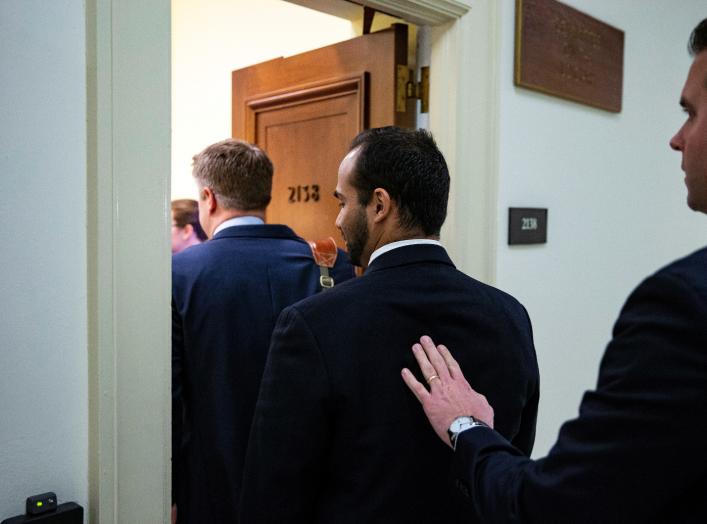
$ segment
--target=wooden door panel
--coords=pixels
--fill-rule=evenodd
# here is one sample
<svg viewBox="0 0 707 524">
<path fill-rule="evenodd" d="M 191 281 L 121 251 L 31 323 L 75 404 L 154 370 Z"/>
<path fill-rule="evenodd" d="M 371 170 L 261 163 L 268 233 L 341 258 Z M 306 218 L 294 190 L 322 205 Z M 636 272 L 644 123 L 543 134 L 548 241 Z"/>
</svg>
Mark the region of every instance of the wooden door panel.
<svg viewBox="0 0 707 524">
<path fill-rule="evenodd" d="M 350 137 L 358 133 L 361 110 L 357 92 L 340 96 L 310 101 L 300 104 L 259 112 L 256 118 L 256 142 L 268 151 L 275 168 L 273 180 L 273 199 L 267 209 L 267 222 L 272 223 L 285 223 L 305 238 L 316 239 L 333 235 L 338 245 L 343 245 L 343 240 L 333 225 L 338 213 L 338 201 L 332 196 L 336 186 L 338 165 L 345 154 Z M 310 151 L 309 155 L 297 154 L 301 151 Z"/>
<path fill-rule="evenodd" d="M 395 25 L 389 29 L 290 57 L 272 60 L 232 72 L 232 136 L 257 144 L 267 152 L 274 164 L 272 204 L 267 208 L 267 222 L 289 224 L 301 237 L 315 239 L 332 236 L 341 247 L 342 240 L 333 223 L 339 208 L 332 194 L 336 186 L 338 166 L 353 138 L 365 128 L 392 125 L 414 127 L 414 102 L 409 103 L 406 112 L 396 112 L 395 93 L 397 64 L 407 64 L 407 26 Z M 313 186 L 317 187 L 315 200 Z"/>
</svg>

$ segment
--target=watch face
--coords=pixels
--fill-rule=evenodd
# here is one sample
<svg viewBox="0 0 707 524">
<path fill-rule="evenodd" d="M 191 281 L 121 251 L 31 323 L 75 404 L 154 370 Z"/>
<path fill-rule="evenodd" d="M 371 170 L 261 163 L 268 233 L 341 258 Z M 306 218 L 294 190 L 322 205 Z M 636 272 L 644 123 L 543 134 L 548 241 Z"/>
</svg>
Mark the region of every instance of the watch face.
<svg viewBox="0 0 707 524">
<path fill-rule="evenodd" d="M 462 416 L 455 419 L 450 426 L 449 431 L 453 433 L 459 433 L 463 427 L 467 427 L 473 423 L 473 421 L 470 417 L 466 416 Z"/>
</svg>

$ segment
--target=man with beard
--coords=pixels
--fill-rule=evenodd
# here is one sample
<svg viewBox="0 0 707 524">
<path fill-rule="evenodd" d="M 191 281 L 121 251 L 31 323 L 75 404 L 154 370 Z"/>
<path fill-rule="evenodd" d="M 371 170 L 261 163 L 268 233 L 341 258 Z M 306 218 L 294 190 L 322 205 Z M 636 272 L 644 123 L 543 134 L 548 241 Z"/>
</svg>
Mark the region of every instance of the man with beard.
<svg viewBox="0 0 707 524">
<path fill-rule="evenodd" d="M 463 516 L 466 509 L 451 497 L 452 490 L 443 481 L 422 488 L 416 479 L 442 477 L 449 468 L 453 455 L 428 426 L 424 416 L 397 376 L 399 368 L 413 363 L 408 347 L 424 333 L 443 334 L 469 349 L 458 357 L 463 369 L 484 387 L 490 400 L 504 407 L 495 427 L 526 455 L 530 453 L 534 440 L 539 380 L 530 322 L 525 309 L 513 297 L 458 272 L 438 239 L 446 214 L 450 178 L 445 161 L 429 133 L 390 127 L 365 131 L 357 137 L 340 165 L 335 195 L 342 207 L 335 223 L 345 238 L 352 262 L 367 269 L 363 276 L 283 310 L 274 331 L 248 446 L 241 504 L 242 523 L 305 522 L 309 523 L 442 522 Z M 425 381 L 436 382 L 439 376 L 424 376 Z"/>
</svg>

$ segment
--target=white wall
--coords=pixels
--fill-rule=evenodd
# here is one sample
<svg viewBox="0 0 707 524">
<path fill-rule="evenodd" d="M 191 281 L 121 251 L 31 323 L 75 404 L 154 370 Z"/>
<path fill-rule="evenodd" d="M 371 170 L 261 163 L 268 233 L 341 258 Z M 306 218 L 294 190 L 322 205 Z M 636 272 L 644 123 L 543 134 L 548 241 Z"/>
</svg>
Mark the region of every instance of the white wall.
<svg viewBox="0 0 707 524">
<path fill-rule="evenodd" d="M 0 520 L 23 512 L 26 496 L 54 490 L 61 501 L 75 501 L 86 506 L 88 457 L 86 261 L 86 100 L 85 23 L 83 2 L 74 0 L 3 0 L 0 4 L 0 186 L 0 220 L 3 225 L 3 242 L 0 251 L 0 292 L 2 307 L 0 314 Z"/>
<path fill-rule="evenodd" d="M 497 285 L 517 296 L 527 307 L 533 322 L 541 374 L 541 398 L 536 455 L 543 455 L 554 441 L 561 422 L 576 415 L 582 392 L 595 385 L 599 362 L 618 312 L 629 292 L 651 271 L 705 244 L 705 218 L 690 211 L 685 204 L 686 192 L 680 167 L 680 155 L 670 150 L 667 142 L 684 120 L 677 102 L 690 62 L 685 46 L 691 29 L 705 16 L 704 0 L 684 0 L 678 9 L 671 0 L 638 3 L 626 0 L 564 0 L 569 5 L 625 31 L 623 110 L 617 115 L 513 86 L 514 0 L 502 1 L 500 86 Z M 545 207 L 550 210 L 547 245 L 515 247 L 507 246 L 507 211 L 509 207 Z"/>
<path fill-rule="evenodd" d="M 355 37 L 351 22 L 280 0 L 192 0 L 173 0 L 172 8 L 172 198 L 196 198 L 196 188 L 191 175 L 191 160 L 193 155 L 212 143 L 231 136 L 231 71 L 280 56 L 288 56 Z"/>
</svg>

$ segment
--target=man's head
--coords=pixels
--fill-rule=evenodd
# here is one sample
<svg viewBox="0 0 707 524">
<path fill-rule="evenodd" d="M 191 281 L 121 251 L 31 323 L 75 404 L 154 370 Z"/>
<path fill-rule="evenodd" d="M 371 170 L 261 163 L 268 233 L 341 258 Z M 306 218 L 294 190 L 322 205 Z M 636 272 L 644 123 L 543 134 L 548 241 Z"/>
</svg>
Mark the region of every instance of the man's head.
<svg viewBox="0 0 707 524">
<path fill-rule="evenodd" d="M 172 233 L 171 237 L 172 245 L 172 253 L 177 253 L 192 245 L 205 241 L 207 237 L 199 222 L 198 204 L 195 200 L 187 199 L 179 199 L 171 202 L 172 226 Z"/>
<path fill-rule="evenodd" d="M 681 95 L 680 103 L 687 115 L 686 121 L 670 142 L 672 148 L 682 153 L 682 168 L 685 173 L 685 181 L 688 191 L 687 202 L 690 209 L 707 213 L 707 19 L 704 19 L 694 30 L 690 38 L 689 47 L 690 53 L 695 57 L 691 67 Z"/>
<path fill-rule="evenodd" d="M 267 155 L 256 146 L 236 139 L 227 139 L 209 146 L 193 157 L 193 173 L 199 188 L 199 218 L 204 229 L 210 236 L 219 223 L 232 216 L 247 214 L 263 214 L 271 198 L 273 167 Z"/>
<path fill-rule="evenodd" d="M 430 133 L 424 130 L 410 130 L 393 127 L 386 127 L 363 131 L 353 141 L 348 154 L 341 163 L 335 196 L 339 199 L 341 208 L 336 223 L 347 243 L 352 262 L 357 265 L 367 265 L 371 253 L 377 248 L 394 241 L 413 238 L 437 238 L 446 215 L 450 179 L 445 160 L 435 143 Z"/>
</svg>

